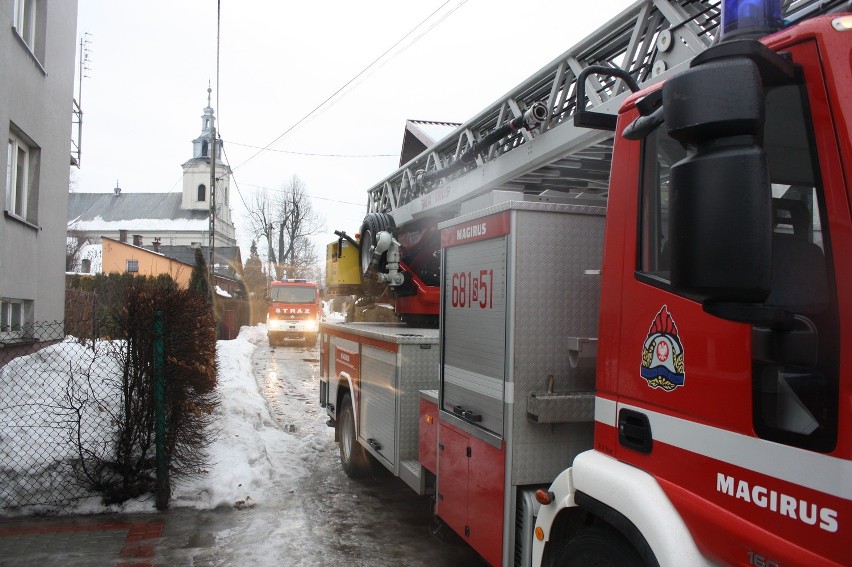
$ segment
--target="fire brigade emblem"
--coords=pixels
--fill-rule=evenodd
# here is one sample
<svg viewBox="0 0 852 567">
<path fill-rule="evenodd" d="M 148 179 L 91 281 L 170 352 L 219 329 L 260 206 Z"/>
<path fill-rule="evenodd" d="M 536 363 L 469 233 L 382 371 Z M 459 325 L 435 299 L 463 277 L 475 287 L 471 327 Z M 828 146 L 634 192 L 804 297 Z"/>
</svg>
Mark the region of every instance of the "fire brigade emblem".
<svg viewBox="0 0 852 567">
<path fill-rule="evenodd" d="M 678 331 L 674 321 L 664 304 L 654 319 L 649 330 L 648 336 L 643 345 L 642 362 L 640 370 L 641 375 L 651 388 L 660 388 L 668 392 L 684 385 L 685 379 L 683 348 L 678 335 Z"/>
</svg>

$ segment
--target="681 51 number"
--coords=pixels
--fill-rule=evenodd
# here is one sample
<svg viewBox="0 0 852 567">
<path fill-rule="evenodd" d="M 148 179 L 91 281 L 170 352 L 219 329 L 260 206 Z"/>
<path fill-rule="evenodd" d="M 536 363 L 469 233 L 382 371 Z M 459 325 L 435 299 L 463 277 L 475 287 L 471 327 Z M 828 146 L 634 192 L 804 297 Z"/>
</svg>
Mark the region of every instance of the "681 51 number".
<svg viewBox="0 0 852 567">
<path fill-rule="evenodd" d="M 462 308 L 470 308 L 477 307 L 483 309 L 493 309 L 493 270 L 483 270 L 476 274 L 472 272 L 456 272 L 451 275 L 451 303 L 453 307 Z"/>
</svg>

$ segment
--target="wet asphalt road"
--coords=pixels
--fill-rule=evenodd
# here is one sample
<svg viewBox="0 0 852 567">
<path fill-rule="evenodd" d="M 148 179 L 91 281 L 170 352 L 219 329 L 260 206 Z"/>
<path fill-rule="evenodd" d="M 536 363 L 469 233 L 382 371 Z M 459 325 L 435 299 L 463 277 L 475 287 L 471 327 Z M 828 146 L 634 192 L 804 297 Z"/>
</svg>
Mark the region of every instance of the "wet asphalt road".
<svg viewBox="0 0 852 567">
<path fill-rule="evenodd" d="M 302 482 L 299 491 L 299 506 L 316 546 L 315 550 L 301 550 L 303 560 L 318 565 L 458 566 L 467 565 L 477 567 L 485 565 L 474 551 L 461 542 L 448 544 L 437 541 L 429 532 L 430 502 L 429 497 L 419 497 L 406 485 L 381 467 L 372 478 L 356 481 L 348 479 L 340 467 L 336 444 L 331 444 L 314 465 L 313 474 Z M 259 346 L 252 363 L 273 416 L 280 427 L 297 435 L 314 431 L 319 427 L 332 440 L 332 430 L 324 426 L 327 417 L 318 402 L 319 369 L 317 348 L 306 348 L 298 343 L 281 347 Z"/>
</svg>

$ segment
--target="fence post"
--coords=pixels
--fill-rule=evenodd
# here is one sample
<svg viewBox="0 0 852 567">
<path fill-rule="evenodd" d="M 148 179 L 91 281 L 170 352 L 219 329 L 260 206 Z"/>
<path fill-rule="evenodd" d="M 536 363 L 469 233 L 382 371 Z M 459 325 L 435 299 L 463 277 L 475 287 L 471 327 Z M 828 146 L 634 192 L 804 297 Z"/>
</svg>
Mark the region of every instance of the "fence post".
<svg viewBox="0 0 852 567">
<path fill-rule="evenodd" d="M 165 440 L 164 365 L 165 361 L 164 350 L 164 334 L 163 311 L 156 311 L 154 321 L 154 367 L 155 389 L 155 417 L 156 469 L 156 506 L 158 510 L 163 511 L 167 509 L 170 495 L 168 472 L 168 466 L 165 448 Z"/>
</svg>

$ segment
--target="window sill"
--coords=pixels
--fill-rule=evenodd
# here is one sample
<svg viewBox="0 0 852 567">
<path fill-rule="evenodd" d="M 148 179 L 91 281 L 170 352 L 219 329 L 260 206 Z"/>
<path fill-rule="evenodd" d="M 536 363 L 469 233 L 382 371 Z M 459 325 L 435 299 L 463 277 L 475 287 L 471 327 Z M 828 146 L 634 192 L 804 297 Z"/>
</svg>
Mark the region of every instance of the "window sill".
<svg viewBox="0 0 852 567">
<path fill-rule="evenodd" d="M 0 333 L 0 348 L 11 347 L 34 344 L 38 342 L 35 338 L 23 336 L 23 333 L 19 334 L 13 333 L 4 333 Z"/>
<path fill-rule="evenodd" d="M 16 38 L 22 47 L 28 52 L 36 66 L 41 72 L 43 76 L 47 76 L 47 72 L 46 70 L 37 56 L 19 33 L 17 28 L 13 24 L 12 28 L 13 34 Z"/>
<path fill-rule="evenodd" d="M 36 231 L 41 231 L 42 227 L 32 223 L 21 217 L 5 209 L 4 213 L 6 218 L 22 224 Z"/>
</svg>

